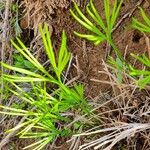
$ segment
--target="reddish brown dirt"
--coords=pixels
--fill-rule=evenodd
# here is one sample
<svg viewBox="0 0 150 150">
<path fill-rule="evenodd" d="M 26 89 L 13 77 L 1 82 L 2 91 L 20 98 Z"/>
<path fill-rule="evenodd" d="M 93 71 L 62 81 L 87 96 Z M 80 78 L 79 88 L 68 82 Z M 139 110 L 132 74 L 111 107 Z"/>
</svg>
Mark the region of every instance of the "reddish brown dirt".
<svg viewBox="0 0 150 150">
<path fill-rule="evenodd" d="M 109 90 L 109 86 L 104 84 L 96 83 L 89 80 L 95 78 L 93 79 L 107 80 L 107 76 L 98 73 L 98 71 L 103 70 L 102 62 L 102 58 L 103 60 L 107 54 L 106 47 L 106 43 L 104 42 L 102 43 L 98 46 L 94 46 L 94 44 L 88 42 L 75 36 L 72 31 L 77 31 L 84 32 L 84 29 L 75 21 L 72 18 L 69 13 L 68 10 L 58 10 L 54 17 L 53 16 L 52 24 L 54 29 L 53 36 L 53 41 L 57 43 L 58 45 L 58 38 L 60 42 L 61 35 L 61 31 L 64 29 L 66 31 L 68 38 L 68 46 L 72 53 L 78 57 L 80 69 L 81 69 L 81 77 L 79 80 L 85 84 L 86 94 L 89 97 L 94 97 L 98 95 L 102 92 L 105 92 Z M 130 53 L 133 53 L 140 54 L 146 51 L 145 43 L 145 39 L 144 35 L 131 28 L 131 19 L 126 18 L 113 34 L 114 40 L 117 44 L 120 50 L 121 50 L 123 54 L 127 45 L 128 47 L 126 56 L 130 61 Z M 129 12 L 134 8 L 136 3 L 138 2 L 137 0 L 131 1 L 126 0 L 128 1 L 124 1 L 122 9 L 120 16 L 120 18 L 124 15 Z M 103 6 L 101 2 L 99 0 L 95 0 L 95 4 L 98 11 L 102 14 L 103 10 Z M 148 4 L 147 2 L 144 6 L 148 8 Z M 74 72 L 72 76 L 75 76 Z"/>
</svg>

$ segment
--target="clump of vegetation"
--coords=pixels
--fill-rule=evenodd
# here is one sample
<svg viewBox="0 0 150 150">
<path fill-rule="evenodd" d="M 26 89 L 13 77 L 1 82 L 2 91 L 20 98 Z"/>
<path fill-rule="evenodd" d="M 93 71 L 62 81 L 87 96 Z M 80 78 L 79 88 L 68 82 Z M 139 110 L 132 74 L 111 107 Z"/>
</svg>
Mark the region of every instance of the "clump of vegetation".
<svg viewBox="0 0 150 150">
<path fill-rule="evenodd" d="M 0 113 L 10 115 L 21 116 L 25 117 L 25 121 L 8 131 L 9 132 L 19 130 L 17 134 L 20 138 L 36 138 L 38 141 L 30 145 L 25 147 L 24 149 L 31 148 L 35 150 L 39 150 L 43 148 L 47 144 L 52 141 L 59 136 L 65 136 L 71 133 L 71 129 L 64 126 L 72 121 L 73 111 L 76 111 L 81 114 L 88 113 L 90 109 L 84 96 L 84 90 L 83 85 L 75 83 L 72 87 L 68 87 L 63 81 L 64 81 L 62 74 L 67 65 L 71 55 L 70 54 L 67 49 L 67 40 L 64 30 L 62 36 L 62 40 L 58 56 L 58 58 L 56 58 L 52 45 L 48 28 L 47 24 L 45 24 L 43 30 L 41 24 L 39 28 L 42 38 L 44 44 L 45 50 L 50 62 L 50 68 L 44 68 L 38 61 L 30 52 L 22 42 L 17 37 L 17 42 L 11 41 L 16 50 L 23 56 L 26 61 L 23 62 L 30 62 L 29 66 L 34 66 L 34 73 L 31 67 L 26 68 L 22 68 L 15 66 L 11 66 L 7 64 L 3 63 L 2 64 L 4 67 L 14 72 L 14 75 L 3 74 L 3 79 L 11 84 L 9 91 L 11 92 L 22 100 L 22 102 L 26 104 L 26 107 L 18 109 L 18 108 L 7 107 L 1 105 L 0 108 L 4 108 L 4 111 L 0 111 Z M 26 83 L 29 82 L 29 86 L 26 90 L 19 87 L 20 83 Z M 47 89 L 47 83 L 55 84 L 57 87 L 57 89 Z M 50 74 L 46 69 L 50 69 L 52 73 Z"/>
<path fill-rule="evenodd" d="M 149 69 L 146 68 L 142 70 L 136 69 L 134 67 L 130 66 L 131 71 L 130 72 L 131 75 L 134 76 L 139 77 L 139 78 L 136 82 L 139 87 L 141 88 L 145 88 L 150 82 L 150 73 Z M 150 19 L 146 14 L 142 8 L 140 8 L 140 11 L 143 19 L 145 23 L 145 24 L 139 21 L 135 18 L 133 18 L 132 26 L 136 29 L 142 32 L 149 33 L 150 33 Z M 149 68 L 150 66 L 150 58 L 149 58 L 144 54 L 141 56 L 137 56 L 133 54 L 130 55 L 134 56 L 132 57 L 138 60 L 145 66 Z"/>
<path fill-rule="evenodd" d="M 91 0 L 89 4 L 86 9 L 88 14 L 93 20 L 91 21 L 84 15 L 75 3 L 75 9 L 77 14 L 71 10 L 72 16 L 85 28 L 92 34 L 82 34 L 75 31 L 74 33 L 78 36 L 94 42 L 96 45 L 106 40 L 112 47 L 117 56 L 116 60 L 110 56 L 108 61 L 111 66 L 104 64 L 104 69 L 103 73 L 107 74 L 111 82 L 105 82 L 111 85 L 115 95 L 117 87 L 120 91 L 121 95 L 123 95 L 122 91 L 129 94 L 128 96 L 124 95 L 122 100 L 119 102 L 114 102 L 120 100 L 115 97 L 112 102 L 116 104 L 117 108 L 113 110 L 113 103 L 111 106 L 108 111 L 98 114 L 92 118 L 97 118 L 99 115 L 99 119 L 107 117 L 103 114 L 109 114 L 114 111 L 118 111 L 119 115 L 123 117 L 130 116 L 138 116 L 142 120 L 140 123 L 134 124 L 126 122 L 125 124 L 121 121 L 118 122 L 118 118 L 114 119 L 110 117 L 106 122 L 109 124 L 110 128 L 105 127 L 105 125 L 97 126 L 92 129 L 87 131 L 84 133 L 76 135 L 74 136 L 86 136 L 99 134 L 104 133 L 101 137 L 98 137 L 90 142 L 85 144 L 81 145 L 79 149 L 87 149 L 91 147 L 95 149 L 101 149 L 106 150 L 111 149 L 118 143 L 122 140 L 131 137 L 132 130 L 134 130 L 136 134 L 150 129 L 149 123 L 142 123 L 145 121 L 144 117 L 146 117 L 149 110 L 147 107 L 149 100 L 146 101 L 143 107 L 145 109 L 143 110 L 137 106 L 137 112 L 134 110 L 136 109 L 133 102 L 129 100 L 133 98 L 129 96 L 135 92 L 136 87 L 135 82 L 141 88 L 145 88 L 150 82 L 150 70 L 142 70 L 136 69 L 125 60 L 117 47 L 113 41 L 112 34 L 115 23 L 119 14 L 120 9 L 123 1 L 117 2 L 119 1 L 115 0 L 113 9 L 111 11 L 110 4 L 110 0 L 104 0 L 104 11 L 106 22 L 104 21 L 98 13 L 92 1 Z M 141 7 L 140 9 L 141 13 L 146 25 L 138 21 L 137 19 L 133 18 L 133 22 L 132 26 L 142 32 L 150 32 L 150 20 L 145 13 Z M 138 56 L 131 54 L 134 58 L 138 60 L 148 67 L 150 67 L 150 59 L 146 55 Z M 102 107 L 111 102 L 111 98 L 110 101 L 102 104 L 101 107 Z M 132 93 L 128 93 L 128 89 L 130 86 L 134 89 L 131 88 Z M 92 80 L 94 81 L 102 83 L 106 81 L 98 80 Z M 139 79 L 135 78 L 133 82 L 132 76 L 138 76 Z M 130 81 L 126 84 L 128 77 Z M 133 111 L 135 114 L 130 113 Z M 131 82 L 131 85 L 128 84 Z M 120 147 L 123 148 L 124 146 Z M 116 122 L 113 121 L 116 120 Z M 150 132 L 146 133 L 147 134 Z"/>
<path fill-rule="evenodd" d="M 132 66 L 130 66 L 130 75 L 135 76 L 140 78 L 136 80 L 137 85 L 141 88 L 145 88 L 150 82 L 150 71 L 145 69 L 141 70 L 140 69 L 136 69 Z M 144 53 L 142 56 L 138 56 L 133 54 L 130 55 L 134 56 L 132 57 L 138 60 L 145 66 L 149 68 L 150 66 L 150 60 Z"/>
<path fill-rule="evenodd" d="M 109 42 L 115 52 L 117 57 L 122 60 L 122 55 L 120 51 L 114 43 L 113 40 L 112 35 L 113 29 L 115 25 L 123 0 L 121 0 L 119 3 L 118 0 L 115 0 L 114 4 L 113 9 L 110 8 L 110 4 L 109 0 L 104 0 L 104 12 L 106 21 L 102 19 L 102 18 L 97 11 L 94 5 L 92 0 L 90 0 L 90 1 L 86 8 L 88 15 L 92 18 L 95 23 L 95 24 L 91 21 L 83 14 L 75 2 L 75 9 L 77 13 L 76 15 L 72 10 L 70 11 L 73 17 L 85 28 L 90 31 L 91 34 L 83 34 L 76 32 L 74 32 L 76 35 L 82 38 L 84 38 L 90 41 L 92 41 L 97 45 L 102 42 L 105 41 Z"/>
</svg>

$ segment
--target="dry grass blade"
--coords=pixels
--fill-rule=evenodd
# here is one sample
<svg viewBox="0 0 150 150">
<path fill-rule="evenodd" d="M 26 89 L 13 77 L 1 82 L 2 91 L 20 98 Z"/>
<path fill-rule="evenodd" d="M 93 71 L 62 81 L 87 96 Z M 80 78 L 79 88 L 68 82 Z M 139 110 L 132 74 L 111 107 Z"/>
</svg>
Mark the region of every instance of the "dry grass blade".
<svg viewBox="0 0 150 150">
<path fill-rule="evenodd" d="M 104 67 L 104 71 L 100 71 L 99 73 L 106 74 L 109 78 L 110 81 L 104 81 L 96 79 L 92 79 L 92 81 L 107 84 L 109 84 L 113 90 L 112 94 L 112 98 L 101 104 L 97 104 L 98 108 L 95 110 L 100 110 L 97 115 L 93 115 L 92 117 L 87 120 L 87 122 L 91 122 L 95 118 L 100 123 L 92 126 L 94 127 L 80 134 L 74 135 L 74 137 L 78 137 L 85 142 L 78 146 L 80 150 L 94 149 L 97 150 L 108 150 L 112 149 L 118 145 L 122 144 L 122 140 L 128 143 L 125 148 L 125 149 L 129 146 L 133 145 L 137 143 L 138 139 L 143 139 L 143 144 L 140 148 L 144 150 L 148 148 L 149 142 L 149 136 L 148 138 L 150 127 L 149 118 L 150 110 L 149 106 L 150 102 L 149 96 L 147 96 L 143 104 L 143 98 L 142 102 L 135 100 L 137 92 L 139 92 L 136 85 L 134 83 L 134 79 L 130 75 L 125 72 L 123 74 L 123 82 L 118 84 L 117 77 L 117 70 L 111 66 L 110 66 L 103 62 Z M 142 95 L 142 92 L 138 93 Z M 117 116 L 113 115 L 117 113 Z M 82 119 L 81 117 L 77 119 Z"/>
<path fill-rule="evenodd" d="M 1 140 L 0 145 L 0 149 L 1 149 L 8 143 L 9 143 L 10 138 L 14 136 L 15 135 L 17 131 L 14 131 L 8 134 Z M 17 125 L 21 124 L 25 119 L 25 117 L 21 119 L 21 120 Z"/>
<path fill-rule="evenodd" d="M 2 41 L 1 54 L 0 52 L 1 56 L 1 61 L 4 62 L 5 60 L 5 53 L 8 41 L 7 33 L 8 31 L 9 19 L 8 21 L 9 17 L 9 12 L 10 0 L 7 0 L 5 3 L 5 7 L 4 18 L 2 28 L 2 32 L 3 30 L 2 35 Z M 1 100 L 3 99 L 3 88 L 4 88 L 3 84 L 3 80 L 1 77 L 1 94 L 0 102 L 1 104 Z M 4 70 L 3 66 L 1 64 L 1 74 L 3 74 Z"/>
<path fill-rule="evenodd" d="M 80 145 L 80 150 L 84 150 L 88 148 L 89 147 L 94 147 L 95 150 L 100 149 L 100 148 L 104 150 L 108 150 L 112 149 L 115 144 L 126 138 L 134 136 L 135 134 L 146 130 L 149 129 L 150 129 L 150 124 L 148 123 L 142 124 L 135 123 L 131 124 L 128 124 L 112 127 L 104 129 L 98 130 L 97 129 L 97 133 L 103 133 L 101 132 L 105 133 L 105 136 L 102 137 L 98 139 L 87 144 L 85 144 L 81 146 Z M 95 132 L 90 132 L 92 133 L 85 133 L 77 135 L 78 136 L 88 135 L 95 134 Z M 106 134 L 109 130 L 111 133 Z M 106 146 L 105 148 L 103 147 Z"/>
<path fill-rule="evenodd" d="M 34 30 L 34 34 L 37 35 L 38 31 L 38 25 L 39 23 L 43 23 L 52 19 L 51 16 L 53 13 L 54 15 L 54 9 L 61 8 L 67 8 L 69 6 L 69 2 L 66 0 L 57 0 L 59 1 L 53 0 L 36 0 L 32 1 L 28 0 L 24 0 L 22 1 L 21 2 L 20 7 L 24 7 L 23 8 L 24 17 L 21 20 L 21 26 L 24 28 L 30 28 Z"/>
<path fill-rule="evenodd" d="M 25 29 L 28 28 L 33 29 L 34 31 L 35 37 L 38 33 L 38 24 L 41 23 L 47 22 L 47 23 L 51 24 L 52 17 L 51 17 L 55 12 L 58 8 L 68 8 L 71 2 L 77 2 L 79 6 L 84 7 L 88 2 L 88 0 L 33 0 L 35 1 L 27 0 L 22 0 L 20 6 L 23 10 L 23 14 L 24 14 L 21 20 L 21 27 Z"/>
</svg>

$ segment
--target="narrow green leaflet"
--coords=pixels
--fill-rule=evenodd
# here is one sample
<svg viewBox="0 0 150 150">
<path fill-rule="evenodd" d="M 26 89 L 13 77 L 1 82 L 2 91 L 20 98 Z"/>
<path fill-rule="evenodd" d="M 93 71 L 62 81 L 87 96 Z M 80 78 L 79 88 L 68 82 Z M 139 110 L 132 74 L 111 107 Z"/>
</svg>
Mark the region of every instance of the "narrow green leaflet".
<svg viewBox="0 0 150 150">
<path fill-rule="evenodd" d="M 53 50 L 52 43 L 50 38 L 50 34 L 48 30 L 48 25 L 44 24 L 44 29 L 42 29 L 42 25 L 39 25 L 39 30 L 41 34 L 45 49 L 51 63 L 54 70 L 56 69 L 56 64 L 55 55 Z"/>
<path fill-rule="evenodd" d="M 117 57 L 119 57 L 120 60 L 123 60 L 123 58 L 120 52 L 115 44 L 114 44 L 112 36 L 112 32 L 119 14 L 123 0 L 120 1 L 116 0 L 115 0 L 113 8 L 110 7 L 110 1 L 108 0 L 104 0 L 104 8 L 105 20 L 100 16 L 94 5 L 92 0 L 90 0 L 89 4 L 87 5 L 86 10 L 89 15 L 91 18 L 89 19 L 85 16 L 79 8 L 76 3 L 74 4 L 75 8 L 75 11 L 71 10 L 70 9 L 71 14 L 77 22 L 79 22 L 82 26 L 88 30 L 89 30 L 90 34 L 86 34 L 75 32 L 74 33 L 78 36 L 82 38 L 84 38 L 90 41 L 94 42 L 95 45 L 97 45 L 104 41 L 107 41 L 112 47 L 115 52 Z M 91 19 L 92 21 L 89 20 Z"/>
<path fill-rule="evenodd" d="M 136 79 L 136 83 L 141 89 L 146 87 L 146 86 L 150 84 L 150 71 L 146 68 L 142 70 L 136 69 L 134 67 L 130 66 L 130 75 L 133 76 L 138 77 L 138 79 Z M 133 54 L 131 54 L 134 58 L 138 60 L 143 64 L 149 68 L 150 66 L 150 60 L 147 56 L 143 54 L 142 56 L 137 56 Z"/>
<path fill-rule="evenodd" d="M 11 70 L 11 74 L 3 74 L 2 77 L 8 85 L 7 90 L 11 92 L 20 103 L 13 105 L 9 107 L 0 105 L 0 114 L 24 117 L 24 121 L 6 132 L 15 132 L 18 137 L 28 139 L 26 138 L 36 139 L 32 144 L 25 147 L 24 149 L 40 150 L 44 148 L 47 144 L 53 141 L 56 137 L 60 137 L 65 136 L 70 134 L 70 128 L 65 128 L 66 124 L 71 122 L 72 120 L 70 117 L 62 115 L 71 111 L 74 115 L 74 109 L 77 109 L 78 113 L 84 112 L 89 107 L 84 96 L 84 89 L 82 85 L 77 85 L 75 84 L 69 87 L 64 83 L 63 78 L 63 72 L 67 66 L 70 59 L 71 54 L 68 50 L 67 45 L 67 38 L 64 30 L 62 33 L 62 38 L 59 51 L 57 55 L 56 55 L 52 45 L 52 43 L 47 23 L 43 25 L 45 26 L 40 25 L 39 28 L 46 53 L 48 57 L 48 61 L 50 62 L 50 68 L 44 68 L 42 64 L 34 57 L 26 46 L 22 42 L 19 38 L 15 38 L 17 42 L 11 41 L 11 42 L 15 49 L 19 52 L 15 59 L 20 61 L 18 66 L 12 66 L 5 63 L 1 63 L 6 70 Z M 27 62 L 26 67 L 22 66 L 22 61 Z M 92 24 L 86 20 L 88 23 L 88 27 L 91 27 Z M 97 37 L 97 41 L 102 40 Z M 61 128 L 56 125 L 61 124 Z M 20 58 L 17 56 L 21 54 Z M 97 30 L 95 27 L 95 31 Z M 46 71 L 50 69 L 50 71 Z M 18 105 L 21 103 L 22 105 Z M 32 65 L 32 67 L 29 66 Z"/>
<path fill-rule="evenodd" d="M 58 58 L 57 73 L 58 71 L 57 75 L 59 80 L 61 79 L 61 75 L 63 71 L 68 63 L 70 59 L 71 55 L 68 51 L 67 48 L 67 38 L 64 31 L 62 33 L 62 40 L 59 53 Z"/>
<path fill-rule="evenodd" d="M 135 18 L 132 19 L 132 24 L 133 28 L 135 28 L 140 31 L 143 32 L 148 32 L 149 34 L 150 30 L 150 19 L 146 14 L 142 8 L 140 8 L 141 15 L 145 23 L 145 24 L 139 21 Z"/>
</svg>

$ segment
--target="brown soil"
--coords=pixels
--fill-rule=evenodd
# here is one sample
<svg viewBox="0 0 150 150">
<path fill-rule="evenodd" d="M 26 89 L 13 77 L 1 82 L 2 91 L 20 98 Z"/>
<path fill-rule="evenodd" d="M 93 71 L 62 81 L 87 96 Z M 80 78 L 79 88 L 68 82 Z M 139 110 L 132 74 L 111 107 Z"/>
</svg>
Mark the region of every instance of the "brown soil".
<svg viewBox="0 0 150 150">
<path fill-rule="evenodd" d="M 61 32 L 63 29 L 66 31 L 68 38 L 68 46 L 71 51 L 74 55 L 78 57 L 79 64 L 81 72 L 81 76 L 79 80 L 85 84 L 86 93 L 87 97 L 94 97 L 100 94 L 101 93 L 108 91 L 110 87 L 108 86 L 109 85 L 96 83 L 91 81 L 94 77 L 94 79 L 107 80 L 107 76 L 103 75 L 105 74 L 100 74 L 97 72 L 103 70 L 102 60 L 105 60 L 106 56 L 108 52 L 107 51 L 106 43 L 105 42 L 101 44 L 98 46 L 94 46 L 93 43 L 90 43 L 82 39 L 80 39 L 73 34 L 73 31 L 79 31 L 84 32 L 83 28 L 71 17 L 69 11 L 67 10 L 58 10 L 55 14 L 52 20 L 52 24 L 54 31 L 52 37 L 53 37 L 53 41 L 57 43 L 57 46 L 59 42 L 61 37 Z M 129 61 L 130 59 L 130 53 L 140 54 L 144 52 L 145 52 L 146 48 L 145 43 L 145 39 L 144 35 L 138 32 L 130 27 L 131 23 L 131 19 L 126 18 L 113 34 L 114 40 L 117 44 L 120 50 L 124 53 L 127 46 L 128 46 L 127 52 L 126 56 Z M 124 1 L 121 13 L 120 18 L 124 15 L 132 10 L 137 2 L 137 0 L 131 1 L 126 0 L 128 1 Z M 97 9 L 101 14 L 103 10 L 103 6 L 102 4 L 99 0 L 95 0 L 95 5 Z M 148 4 L 147 2 L 144 6 L 148 8 Z M 70 73 L 74 75 L 75 77 L 74 71 Z"/>
<path fill-rule="evenodd" d="M 73 31 L 79 31 L 84 32 L 84 29 L 74 20 L 70 14 L 68 5 L 67 9 L 62 5 L 58 7 L 57 8 L 54 4 L 53 8 L 53 12 L 51 9 L 51 16 L 49 19 L 47 16 L 46 20 L 51 26 L 52 24 L 52 40 L 54 44 L 54 46 L 57 49 L 61 39 L 61 34 L 62 30 L 65 30 L 68 38 L 68 46 L 70 50 L 74 55 L 75 56 L 77 56 L 79 62 L 80 72 L 81 75 L 79 81 L 85 84 L 86 93 L 87 97 L 94 97 L 98 95 L 102 92 L 105 92 L 109 90 L 109 86 L 108 85 L 96 83 L 91 81 L 94 77 L 94 79 L 107 80 L 107 76 L 103 74 L 99 74 L 98 71 L 103 70 L 102 61 L 103 60 L 107 60 L 105 59 L 108 53 L 107 50 L 107 44 L 104 42 L 98 46 L 94 46 L 94 44 L 90 43 L 85 40 L 79 38 L 74 35 Z M 115 31 L 113 35 L 114 39 L 114 40 L 117 44 L 118 47 L 122 52 L 124 54 L 126 49 L 126 56 L 127 60 L 132 61 L 132 58 L 130 58 L 130 53 L 140 54 L 145 52 L 146 51 L 146 47 L 144 34 L 142 34 L 133 29 L 131 29 L 131 18 L 126 18 L 126 19 L 122 21 L 122 23 Z M 122 9 L 120 15 L 120 19 L 126 14 L 134 9 L 135 5 L 137 4 L 138 0 L 125 0 L 122 6 Z M 103 11 L 103 5 L 99 0 L 95 0 L 95 5 L 98 11 L 99 11 L 101 15 Z M 75 69 L 72 69 L 70 73 L 70 78 L 71 78 L 77 75 Z M 24 25 L 25 23 L 26 24 L 28 19 L 26 18 L 26 22 L 24 18 L 21 20 L 21 25 L 24 29 Z M 143 6 L 148 10 L 150 4 L 146 1 Z M 135 14 L 139 17 L 139 11 L 134 13 Z M 24 33 L 25 34 L 27 34 L 25 28 Z M 31 24 L 30 27 L 32 26 L 35 27 Z M 22 22 L 24 22 L 25 21 L 23 25 Z M 37 27 L 37 23 L 35 23 L 36 25 Z M 112 3 L 113 5 L 113 0 Z"/>
</svg>

